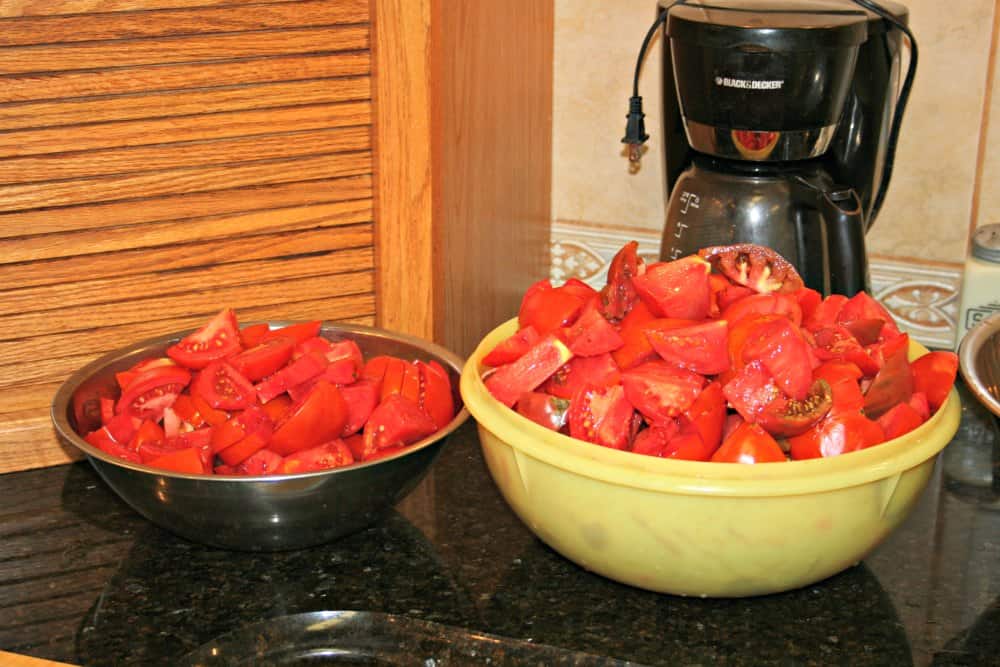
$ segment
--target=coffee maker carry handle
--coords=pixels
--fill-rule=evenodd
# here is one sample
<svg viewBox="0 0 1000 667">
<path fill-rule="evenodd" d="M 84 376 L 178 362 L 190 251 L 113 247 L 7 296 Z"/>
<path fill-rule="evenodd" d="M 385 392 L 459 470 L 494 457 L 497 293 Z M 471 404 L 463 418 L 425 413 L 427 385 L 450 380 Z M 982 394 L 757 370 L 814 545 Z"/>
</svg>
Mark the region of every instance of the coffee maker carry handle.
<svg viewBox="0 0 1000 667">
<path fill-rule="evenodd" d="M 822 217 L 826 226 L 828 249 L 828 265 L 831 293 L 852 296 L 861 291 L 869 291 L 869 276 L 865 238 L 865 217 L 860 199 L 853 189 L 834 189 L 820 193 L 820 202 Z"/>
</svg>

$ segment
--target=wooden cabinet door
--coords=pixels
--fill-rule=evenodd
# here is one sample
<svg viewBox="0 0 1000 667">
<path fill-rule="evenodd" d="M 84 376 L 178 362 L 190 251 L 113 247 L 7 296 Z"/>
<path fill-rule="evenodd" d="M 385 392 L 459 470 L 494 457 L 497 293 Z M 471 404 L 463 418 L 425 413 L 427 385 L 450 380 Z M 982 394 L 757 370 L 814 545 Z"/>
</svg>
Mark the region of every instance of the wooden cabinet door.
<svg viewBox="0 0 1000 667">
<path fill-rule="evenodd" d="M 370 6 L 368 0 L 311 0 L 247 4 L 206 0 L 57 0 L 0 3 L 0 472 L 61 462 L 76 454 L 55 443 L 47 408 L 61 379 L 100 353 L 145 337 L 196 326 L 223 307 L 234 307 L 243 320 L 273 318 L 375 322 Z"/>
</svg>

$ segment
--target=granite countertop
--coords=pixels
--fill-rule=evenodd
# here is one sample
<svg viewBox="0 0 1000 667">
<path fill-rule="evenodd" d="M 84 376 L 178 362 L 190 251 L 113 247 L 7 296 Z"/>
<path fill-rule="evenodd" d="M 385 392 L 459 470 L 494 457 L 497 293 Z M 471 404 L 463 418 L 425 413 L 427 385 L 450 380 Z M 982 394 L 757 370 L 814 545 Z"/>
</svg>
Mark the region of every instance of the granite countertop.
<svg viewBox="0 0 1000 667">
<path fill-rule="evenodd" d="M 827 580 L 793 592 L 756 598 L 723 600 L 680 598 L 626 587 L 580 569 L 537 540 L 509 510 L 488 476 L 471 420 L 450 439 L 428 477 L 396 509 L 373 527 L 328 545 L 287 553 L 253 554 L 219 551 L 187 542 L 151 525 L 118 500 L 86 463 L 0 476 L 0 649 L 85 665 L 171 664 L 212 639 L 262 621 L 309 612 L 348 610 L 371 612 L 399 632 L 410 625 L 442 630 L 452 644 L 483 639 L 482 633 L 642 664 L 695 665 L 1000 665 L 1000 442 L 994 420 L 965 392 L 961 430 L 939 460 L 933 478 L 910 518 L 863 562 Z M 424 657 L 414 656 L 412 664 L 484 664 L 488 658 L 424 661 L 432 649 L 423 644 Z M 555 664 L 528 651 L 522 664 Z M 560 664 L 605 664 L 568 656 Z"/>
</svg>

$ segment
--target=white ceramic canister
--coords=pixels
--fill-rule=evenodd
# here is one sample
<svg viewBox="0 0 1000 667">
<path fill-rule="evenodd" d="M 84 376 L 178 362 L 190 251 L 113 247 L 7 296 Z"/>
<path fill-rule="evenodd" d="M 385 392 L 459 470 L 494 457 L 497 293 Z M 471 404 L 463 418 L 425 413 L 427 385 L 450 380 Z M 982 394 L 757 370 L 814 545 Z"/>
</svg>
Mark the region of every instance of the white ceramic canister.
<svg viewBox="0 0 1000 667">
<path fill-rule="evenodd" d="M 969 330 L 983 319 L 996 312 L 1000 312 L 1000 224 L 990 224 L 979 227 L 973 235 L 971 253 L 965 264 L 961 291 L 959 316 L 956 329 L 956 347 Z"/>
</svg>

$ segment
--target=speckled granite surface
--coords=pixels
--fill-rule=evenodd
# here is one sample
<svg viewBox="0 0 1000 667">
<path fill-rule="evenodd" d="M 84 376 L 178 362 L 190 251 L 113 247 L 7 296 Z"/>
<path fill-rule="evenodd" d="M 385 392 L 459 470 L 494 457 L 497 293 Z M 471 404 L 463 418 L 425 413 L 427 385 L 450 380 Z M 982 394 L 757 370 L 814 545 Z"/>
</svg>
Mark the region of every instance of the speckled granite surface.
<svg viewBox="0 0 1000 667">
<path fill-rule="evenodd" d="M 429 476 L 395 511 L 373 527 L 329 545 L 289 553 L 249 554 L 214 550 L 186 542 L 151 525 L 122 504 L 85 463 L 0 476 L 0 649 L 87 665 L 172 664 L 212 639 L 268 619 L 324 610 L 352 610 L 404 616 L 443 634 L 416 642 L 412 661 L 367 664 L 588 664 L 561 651 L 572 651 L 650 665 L 1000 665 L 1000 483 L 992 483 L 1000 450 L 995 427 L 965 393 L 963 426 L 940 460 L 935 475 L 911 518 L 863 563 L 821 583 L 784 594 L 740 600 L 703 600 L 660 595 L 623 586 L 582 570 L 540 543 L 507 508 L 487 474 L 472 421 L 451 438 Z M 382 627 L 370 635 L 373 651 L 400 657 L 400 641 Z M 435 654 L 447 640 L 460 643 L 479 642 L 479 651 L 450 657 Z M 527 652 L 478 632 L 552 647 L 553 653 Z M 263 641 L 258 634 L 247 639 L 247 644 Z"/>
</svg>

